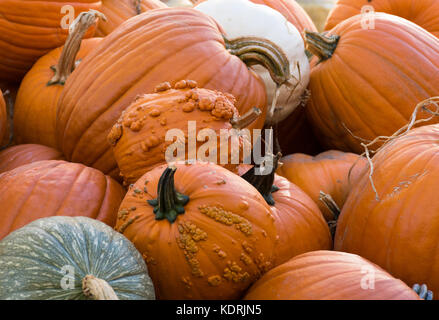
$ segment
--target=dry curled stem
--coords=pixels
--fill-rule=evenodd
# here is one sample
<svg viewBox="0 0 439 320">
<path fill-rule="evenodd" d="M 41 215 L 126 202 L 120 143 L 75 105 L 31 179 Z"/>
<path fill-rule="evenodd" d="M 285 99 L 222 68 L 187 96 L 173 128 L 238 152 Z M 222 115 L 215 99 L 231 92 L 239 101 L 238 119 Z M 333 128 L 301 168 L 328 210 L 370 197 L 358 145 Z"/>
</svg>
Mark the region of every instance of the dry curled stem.
<svg viewBox="0 0 439 320">
<path fill-rule="evenodd" d="M 377 201 L 381 201 L 373 180 L 374 166 L 372 159 L 372 155 L 383 149 L 385 147 L 392 141 L 407 134 L 415 126 L 419 124 L 428 122 L 439 115 L 439 96 L 429 98 L 419 103 L 415 108 L 408 123 L 390 136 L 379 136 L 372 140 L 364 139 L 353 134 L 351 130 L 348 129 L 344 123 L 342 124 L 349 134 L 361 142 L 360 145 L 366 150 L 359 156 L 365 156 L 368 162 L 370 168 L 369 173 L 369 179 Z M 420 112 L 424 112 L 430 115 L 429 117 L 420 119 L 418 117 Z M 383 144 L 374 150 L 370 148 L 380 143 Z M 434 105 L 434 110 L 429 108 Z"/>
</svg>

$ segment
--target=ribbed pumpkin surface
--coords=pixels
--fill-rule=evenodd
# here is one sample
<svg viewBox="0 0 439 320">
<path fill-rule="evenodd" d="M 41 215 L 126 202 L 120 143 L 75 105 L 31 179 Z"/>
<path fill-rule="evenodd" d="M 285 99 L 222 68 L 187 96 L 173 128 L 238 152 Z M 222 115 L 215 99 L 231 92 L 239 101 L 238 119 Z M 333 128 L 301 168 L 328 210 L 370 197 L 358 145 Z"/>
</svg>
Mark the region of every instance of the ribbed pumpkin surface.
<svg viewBox="0 0 439 320">
<path fill-rule="evenodd" d="M 62 8 L 67 5 L 73 6 L 75 17 L 81 12 L 90 9 L 100 10 L 101 1 L 91 0 L 77 0 L 73 1 L 63 0 L 45 0 L 41 1 L 27 0 L 2 0 L 0 3 L 0 79 L 18 82 L 30 68 L 37 59 L 53 49 L 63 45 L 68 34 L 68 30 L 61 27 L 61 22 L 63 18 L 68 13 L 61 13 Z M 93 36 L 94 30 L 88 33 L 88 37 Z"/>
<path fill-rule="evenodd" d="M 43 145 L 33 144 L 23 144 L 9 147 L 5 149 L 0 152 L 0 173 L 2 173 L 16 168 L 20 166 L 28 164 L 39 161 L 48 160 L 64 160 L 63 155 L 58 150 Z"/>
<path fill-rule="evenodd" d="M 237 108 L 241 114 L 256 106 L 265 111 L 266 97 L 264 83 L 237 57 L 230 54 L 226 49 L 220 28 L 213 19 L 196 10 L 183 8 L 167 8 L 152 10 L 135 17 L 123 24 L 103 40 L 96 49 L 86 57 L 67 81 L 58 105 L 57 132 L 59 145 L 68 160 L 83 163 L 107 173 L 117 174 L 116 163 L 109 145 L 106 140 L 108 133 L 126 107 L 140 94 L 151 93 L 158 84 L 168 80 L 172 85 L 183 79 L 190 79 L 196 81 L 199 87 L 217 90 L 233 94 L 237 100 Z M 262 127 L 266 116 L 261 116 L 254 126 Z"/>
<path fill-rule="evenodd" d="M 25 225 L 30 222 L 40 218 L 57 215 L 70 216 L 86 216 L 100 220 L 111 226 L 115 225 L 117 210 L 125 193 L 123 189 L 118 183 L 99 171 L 80 164 L 70 163 L 63 161 L 50 160 L 41 161 L 22 166 L 0 175 L 0 203 L 2 203 L 2 210 L 0 216 L 0 239 L 12 231 Z"/>
</svg>

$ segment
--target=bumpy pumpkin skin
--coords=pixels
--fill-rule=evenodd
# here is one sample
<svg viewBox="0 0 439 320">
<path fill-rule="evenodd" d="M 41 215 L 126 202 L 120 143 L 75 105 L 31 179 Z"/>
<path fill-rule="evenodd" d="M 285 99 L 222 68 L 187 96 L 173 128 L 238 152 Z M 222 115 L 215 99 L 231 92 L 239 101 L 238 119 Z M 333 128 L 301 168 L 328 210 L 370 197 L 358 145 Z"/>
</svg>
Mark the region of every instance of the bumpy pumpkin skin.
<svg viewBox="0 0 439 320">
<path fill-rule="evenodd" d="M 351 192 L 340 215 L 335 238 L 335 249 L 358 254 L 381 266 L 393 275 L 403 280 L 409 285 L 416 283 L 426 283 L 433 292 L 439 292 L 439 276 L 437 269 L 439 254 L 435 249 L 438 241 L 439 201 L 437 194 L 437 183 L 439 176 L 439 155 L 438 151 L 439 125 L 432 125 L 419 128 L 398 139 L 391 142 L 376 154 L 373 159 L 374 169 L 373 180 L 380 200 L 376 201 L 376 196 L 367 175 L 362 176 Z"/>
<path fill-rule="evenodd" d="M 217 152 L 216 163 L 221 165 L 221 152 L 220 130 L 232 130 L 232 125 L 229 120 L 238 115 L 238 112 L 234 105 L 236 101 L 233 96 L 216 91 L 196 88 L 196 82 L 188 80 L 183 80 L 176 83 L 173 89 L 168 82 L 156 86 L 157 93 L 141 96 L 123 112 L 121 117 L 113 127 L 108 137 L 109 141 L 113 146 L 113 152 L 125 182 L 130 183 L 136 182 L 142 175 L 158 165 L 164 164 L 167 160 L 165 154 L 166 150 L 172 142 L 165 141 L 166 133 L 172 129 L 180 129 L 188 138 L 188 121 L 195 121 L 196 129 L 194 136 L 198 135 L 201 130 L 207 128 L 214 130 L 217 135 Z M 231 147 L 229 142 L 227 148 L 228 162 L 222 166 L 232 170 L 238 165 L 231 163 Z M 185 141 L 185 157 L 181 161 L 188 160 L 188 141 Z M 240 141 L 239 150 L 242 160 L 242 141 Z M 205 142 L 197 142 L 197 151 L 200 146 Z"/>
<path fill-rule="evenodd" d="M 53 148 L 42 145 L 34 144 L 24 144 L 12 146 L 0 151 L 0 173 L 6 172 L 16 168 L 20 166 L 28 164 L 39 161 L 48 160 L 64 160 L 64 156 L 57 150 Z"/>
<path fill-rule="evenodd" d="M 39 218 L 58 215 L 73 216 L 87 216 L 101 221 L 111 226 L 115 225 L 118 207 L 125 194 L 124 189 L 115 181 L 95 169 L 79 164 L 53 160 L 36 162 L 16 168 L 0 175 L 0 202 L 2 206 L 2 211 L 0 217 L 0 239 L 4 237 L 9 233 Z"/>
<path fill-rule="evenodd" d="M 320 190 L 329 195 L 341 209 L 345 202 L 350 190 L 368 165 L 366 159 L 356 154 L 343 152 L 335 150 L 330 150 L 314 156 L 307 155 L 299 153 L 286 156 L 281 159 L 282 165 L 277 171 L 278 174 L 286 178 L 306 192 L 319 207 L 328 222 L 334 219 L 333 213 L 319 200 Z"/>
<path fill-rule="evenodd" d="M 158 0 L 102 0 L 102 6 L 100 11 L 107 17 L 107 22 L 102 21 L 100 22 L 96 31 L 95 36 L 100 37 L 105 37 L 121 24 L 130 18 L 152 9 L 163 8 L 167 7 L 164 3 Z"/>
<path fill-rule="evenodd" d="M 362 6 L 372 6 L 375 12 L 382 12 L 402 17 L 415 23 L 427 30 L 437 37 L 439 37 L 439 2 L 435 0 L 425 0 L 421 1 L 417 0 L 375 0 L 371 1 L 365 0 L 339 0 L 334 8 L 329 15 L 325 26 L 325 30 L 329 30 L 336 26 L 339 23 L 353 16 L 362 13 Z"/>
<path fill-rule="evenodd" d="M 393 277 L 388 273 L 372 263 L 359 256 L 342 252 L 328 251 L 321 250 L 302 254 L 269 271 L 250 288 L 244 299 L 249 300 L 420 300 L 419 296 L 403 282 Z M 363 281 L 367 276 L 367 272 L 374 277 L 374 289 L 363 289 L 362 286 L 368 285 L 369 281 Z"/>
<path fill-rule="evenodd" d="M 4 143 L 2 142 L 7 138 L 8 132 L 8 117 L 7 112 L 5 99 L 4 99 L 2 91 L 0 89 L 0 143 Z"/>
<path fill-rule="evenodd" d="M 275 175 L 274 185 L 280 189 L 272 194 L 275 205 L 271 206 L 272 212 L 275 217 L 275 224 L 279 238 L 275 248 L 275 260 L 274 265 L 277 266 L 287 261 L 293 257 L 306 252 L 318 250 L 328 250 L 332 249 L 332 240 L 329 228 L 319 209 L 309 196 L 298 187 L 281 176 Z"/>
<path fill-rule="evenodd" d="M 119 27 L 103 40 L 95 50 L 85 58 L 67 81 L 58 105 L 57 126 L 58 142 L 67 159 L 94 167 L 106 173 L 117 174 L 116 163 L 110 146 L 106 141 L 107 136 L 124 109 L 131 104 L 138 94 L 152 93 L 158 83 L 169 81 L 173 87 L 176 82 L 185 79 L 195 80 L 199 87 L 216 90 L 233 94 L 237 100 L 237 108 L 241 115 L 255 106 L 264 112 L 252 127 L 262 128 L 265 119 L 266 95 L 263 81 L 237 57 L 232 55 L 226 50 L 220 28 L 213 19 L 196 10 L 185 8 L 166 8 L 153 10 L 133 18 Z"/>
<path fill-rule="evenodd" d="M 6 80 L 14 82 L 18 82 L 32 66 L 36 60 L 47 53 L 51 50 L 63 45 L 68 34 L 68 30 L 61 27 L 61 22 L 63 18 L 68 13 L 61 14 L 62 6 L 71 5 L 74 9 L 75 18 L 81 12 L 91 9 L 99 10 L 101 6 L 101 1 L 91 0 L 62 1 L 56 0 L 33 1 L 25 0 L 2 0 L 0 6 L 0 80 Z M 86 37 L 91 37 L 95 31 L 95 27 L 87 33 Z"/>
<path fill-rule="evenodd" d="M 87 275 L 92 275 L 107 282 L 112 288 L 120 300 L 147 300 L 154 299 L 154 289 L 145 264 L 140 254 L 127 239 L 103 223 L 86 217 L 68 217 L 61 216 L 39 219 L 15 231 L 0 242 L 0 300 L 85 300 L 89 298 L 84 295 L 82 288 L 82 279 Z M 68 284 L 63 279 L 67 273 L 71 276 L 74 271 L 74 281 L 70 280 L 69 285 L 73 282 L 74 288 L 63 288 L 62 284 Z"/>
<path fill-rule="evenodd" d="M 42 144 L 50 147 L 57 148 L 56 134 L 55 131 L 56 125 L 57 103 L 64 86 L 60 84 L 47 85 L 54 75 L 54 71 L 50 68 L 57 65 L 63 49 L 62 47 L 53 50 L 39 59 L 25 76 L 20 86 L 17 96 L 14 109 L 14 137 L 16 142 L 20 144 L 25 143 L 29 143 Z M 102 38 L 83 39 L 76 61 L 83 59 L 92 49 L 98 45 Z"/>
<path fill-rule="evenodd" d="M 362 29 L 361 16 L 356 16 L 344 21 L 331 30 L 327 35 L 339 35 L 340 38 L 333 56 L 312 68 L 310 84 L 311 97 L 307 107 L 309 119 L 318 132 L 317 136 L 328 148 L 359 153 L 365 152 L 358 137 L 369 140 L 381 135 L 389 136 L 408 123 L 417 104 L 430 97 L 439 95 L 439 39 L 413 23 L 402 18 L 382 13 L 375 13 L 375 29 Z"/>
<path fill-rule="evenodd" d="M 166 166 L 158 167 L 147 173 L 130 188 L 120 207 L 116 229 L 130 239 L 142 254 L 148 266 L 150 275 L 154 283 L 158 299 L 239 299 L 250 285 L 272 266 L 276 233 L 273 216 L 269 207 L 259 192 L 244 180 L 224 168 L 211 163 L 203 164 L 198 163 L 194 165 L 178 165 L 175 174 L 175 190 L 188 196 L 190 200 L 184 207 L 185 213 L 178 215 L 176 220 L 172 224 L 167 220 L 156 220 L 153 208 L 146 200 L 157 198 L 157 189 L 158 181 Z"/>
</svg>

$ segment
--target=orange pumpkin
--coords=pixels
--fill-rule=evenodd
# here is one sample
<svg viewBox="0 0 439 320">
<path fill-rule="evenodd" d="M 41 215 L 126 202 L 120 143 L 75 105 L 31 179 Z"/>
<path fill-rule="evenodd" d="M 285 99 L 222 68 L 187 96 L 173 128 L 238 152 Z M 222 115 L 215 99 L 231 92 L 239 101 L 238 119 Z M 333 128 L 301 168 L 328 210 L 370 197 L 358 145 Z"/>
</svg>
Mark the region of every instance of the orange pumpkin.
<svg viewBox="0 0 439 320">
<path fill-rule="evenodd" d="M 57 150 L 43 145 L 33 144 L 24 144 L 12 146 L 0 151 L 0 173 L 6 172 L 16 168 L 20 166 L 28 164 L 39 161 L 48 160 L 64 160 L 63 155 Z"/>
<path fill-rule="evenodd" d="M 241 115 L 256 106 L 264 112 L 252 126 L 261 128 L 265 120 L 266 94 L 263 82 L 239 57 L 251 64 L 260 59 L 267 61 L 265 55 L 272 56 L 276 71 L 271 70 L 281 78 L 285 77 L 283 64 L 274 58 L 274 52 L 263 48 L 265 44 L 249 43 L 242 39 L 237 42 L 228 43 L 228 50 L 220 28 L 212 18 L 196 10 L 189 8 L 166 8 L 152 10 L 132 18 L 128 22 L 121 25 L 102 41 L 93 53 L 87 56 L 68 80 L 59 101 L 57 128 L 58 142 L 67 159 L 89 165 L 107 173 L 117 173 L 115 160 L 110 147 L 106 140 L 108 133 L 125 108 L 131 104 L 137 95 L 153 92 L 155 85 L 167 80 L 173 85 L 181 79 L 191 79 L 196 81 L 200 87 L 217 90 L 234 95 L 237 101 L 236 106 Z M 253 50 L 264 50 L 264 58 Z M 231 51 L 239 56 L 232 55 Z"/>
<path fill-rule="evenodd" d="M 274 158 L 275 162 L 270 174 L 255 174 L 258 167 L 257 165 L 241 176 L 256 188 L 261 194 L 270 206 L 272 213 L 275 218 L 275 224 L 277 232 L 276 241 L 276 245 L 274 251 L 275 257 L 274 266 L 280 265 L 295 256 L 306 252 L 318 250 L 328 250 L 332 249 L 332 238 L 328 226 L 319 209 L 309 196 L 302 191 L 301 189 L 284 178 L 275 174 L 280 154 Z"/>
<path fill-rule="evenodd" d="M 328 251 L 321 250 L 302 254 L 271 270 L 267 273 L 252 286 L 243 299 L 248 300 L 421 300 L 417 293 L 400 280 L 396 279 L 382 269 L 359 256 L 342 252 Z"/>
<path fill-rule="evenodd" d="M 314 156 L 299 153 L 286 156 L 281 159 L 282 166 L 278 168 L 277 173 L 295 184 L 308 194 L 314 202 L 318 205 L 326 220 L 331 221 L 337 217 L 334 214 L 320 199 L 320 192 L 330 195 L 340 209 L 342 208 L 351 188 L 368 165 L 366 159 L 356 154 L 342 152 L 334 150 L 330 150 Z"/>
<path fill-rule="evenodd" d="M 372 140 L 379 136 L 389 136 L 408 123 L 416 105 L 421 101 L 439 94 L 439 39 L 415 24 L 399 17 L 377 12 L 374 17 L 375 29 L 364 29 L 361 15 L 354 16 L 339 24 L 325 35 L 312 33 L 306 34 L 308 49 L 321 58 L 321 62 L 312 69 L 310 82 L 311 98 L 307 107 L 309 119 L 318 132 L 317 136 L 327 147 L 347 151 L 362 153 L 361 139 Z"/>
<path fill-rule="evenodd" d="M 168 81 L 159 85 L 155 88 L 156 93 L 140 96 L 123 112 L 121 117 L 113 127 L 108 137 L 109 142 L 113 147 L 113 152 L 125 182 L 134 183 L 144 174 L 156 166 L 170 161 L 171 156 L 177 160 L 201 159 L 201 157 L 216 163 L 221 163 L 222 151 L 221 130 L 227 131 L 233 128 L 241 129 L 237 124 L 245 122 L 241 117 L 238 121 L 238 112 L 234 105 L 236 101 L 232 95 L 196 87 L 197 83 L 191 80 L 183 80 L 176 83 L 173 89 Z M 174 136 L 175 140 L 184 139 L 180 147 L 184 147 L 184 154 L 166 155 L 166 151 L 174 141 L 169 141 L 167 134 L 171 130 L 180 130 L 181 136 Z M 211 129 L 215 135 L 215 155 L 211 149 L 207 150 L 203 146 L 204 154 L 197 151 L 205 143 L 202 129 Z M 232 163 L 231 158 L 232 147 L 227 138 L 227 161 L 224 166 L 233 171 L 237 165 Z M 241 160 L 244 140 L 240 137 L 238 148 Z M 255 111 L 255 115 L 250 115 L 251 119 L 256 119 L 259 114 Z M 193 121 L 193 131 L 189 127 L 189 121 Z M 190 140 L 192 136 L 195 145 L 192 146 Z M 192 148 L 194 154 L 188 150 Z M 211 136 L 207 137 L 210 143 Z"/>
<path fill-rule="evenodd" d="M 294 0 L 251 0 L 253 3 L 266 5 L 276 10 L 281 13 L 284 17 L 298 29 L 301 34 L 306 30 L 311 31 L 317 31 L 316 27 L 311 19 L 304 9 Z"/>
<path fill-rule="evenodd" d="M 165 4 L 158 0 L 102 0 L 102 6 L 100 10 L 107 18 L 107 22 L 100 22 L 96 31 L 95 36 L 104 37 L 110 33 L 121 24 L 125 21 L 132 17 L 152 9 L 163 8 L 167 7 Z"/>
<path fill-rule="evenodd" d="M 99 38 L 87 39 L 82 41 L 83 36 L 90 26 L 94 24 L 97 17 L 97 13 L 91 11 L 82 13 L 75 21 L 75 24 L 64 46 L 53 50 L 39 59 L 25 76 L 20 86 L 14 108 L 14 136 L 16 143 L 35 143 L 57 148 L 55 129 L 56 125 L 56 116 L 58 99 L 64 87 L 64 83 L 72 71 L 74 66 L 90 52 L 103 39 Z"/>
<path fill-rule="evenodd" d="M 47 53 L 51 50 L 60 46 L 65 42 L 68 34 L 68 30 L 62 27 L 62 23 L 70 23 L 69 14 L 74 14 L 76 17 L 80 12 L 92 9 L 99 10 L 102 1 L 92 0 L 76 0 L 70 1 L 48 0 L 39 1 L 21 0 L 2 0 L 0 3 L 0 80 L 6 80 L 14 82 L 18 82 L 32 66 L 36 60 Z M 91 37 L 94 32 L 94 28 L 87 33 L 86 37 Z"/>
<path fill-rule="evenodd" d="M 439 253 L 436 249 L 438 240 L 439 216 L 439 199 L 437 195 L 437 182 L 439 178 L 439 125 L 429 125 L 411 131 L 405 135 L 386 144 L 372 159 L 374 169 L 372 177 L 376 192 L 374 191 L 368 175 L 363 175 L 351 191 L 340 215 L 335 238 L 335 249 L 358 254 L 381 266 L 393 275 L 412 285 L 416 283 L 426 283 L 433 292 L 439 292 L 439 275 L 436 271 L 436 267 L 439 262 Z"/>
<path fill-rule="evenodd" d="M 371 1 L 365 0 L 339 0 L 329 15 L 325 26 L 325 30 L 331 29 L 341 22 L 353 16 L 361 13 L 366 14 L 373 8 L 373 11 L 378 12 L 383 12 L 401 17 L 411 21 L 427 30 L 437 37 L 439 37 L 439 2 L 435 0 L 375 0 Z"/>
<path fill-rule="evenodd" d="M 8 133 L 8 117 L 7 112 L 5 99 L 4 99 L 2 91 L 0 89 L 0 143 L 2 143 L 7 139 Z"/>
<path fill-rule="evenodd" d="M 244 180 L 224 168 L 211 163 L 198 163 L 191 165 L 178 164 L 173 169 L 162 166 L 157 167 L 140 178 L 129 190 L 120 207 L 116 229 L 130 239 L 142 254 L 148 266 L 149 275 L 153 281 L 158 299 L 239 299 L 250 285 L 272 266 L 276 232 L 272 213 L 262 196 Z"/>
<path fill-rule="evenodd" d="M 115 224 L 119 205 L 125 193 L 124 189 L 115 181 L 95 169 L 79 164 L 53 160 L 41 161 L 21 166 L 0 175 L 0 201 L 2 209 L 0 217 L 0 239 L 4 237 L 9 233 L 37 219 L 56 215 L 71 216 L 85 216 L 99 220 L 111 226 Z"/>
</svg>

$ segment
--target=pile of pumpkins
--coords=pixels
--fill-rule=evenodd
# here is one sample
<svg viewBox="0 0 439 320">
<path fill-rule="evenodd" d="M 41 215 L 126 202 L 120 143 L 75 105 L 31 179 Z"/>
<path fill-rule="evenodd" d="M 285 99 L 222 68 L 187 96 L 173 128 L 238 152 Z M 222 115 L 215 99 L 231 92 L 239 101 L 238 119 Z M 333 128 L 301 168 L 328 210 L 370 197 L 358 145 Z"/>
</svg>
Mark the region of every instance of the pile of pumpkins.
<svg viewBox="0 0 439 320">
<path fill-rule="evenodd" d="M 0 299 L 249 299 L 254 300 L 277 299 L 389 299 L 430 300 L 439 295 L 439 199 L 435 195 L 439 175 L 439 0 L 337 0 L 320 33 L 306 11 L 294 0 L 202 0 L 198 1 L 114 0 L 35 1 L 9 0 L 0 2 L 0 160 Z M 271 173 L 260 175 L 261 163 L 228 162 L 219 166 L 221 151 L 202 148 L 207 136 L 199 136 L 193 147 L 199 150 L 197 160 L 185 151 L 178 162 L 166 163 L 171 142 L 166 137 L 171 128 L 183 131 L 180 143 L 189 148 L 189 137 L 208 128 L 218 133 L 232 129 L 274 132 L 273 150 L 264 154 L 273 166 Z M 238 137 L 238 152 L 255 143 L 252 135 Z M 198 125 L 194 133 L 187 126 L 192 120 Z M 232 159 L 236 150 L 228 149 L 226 159 Z"/>
</svg>

